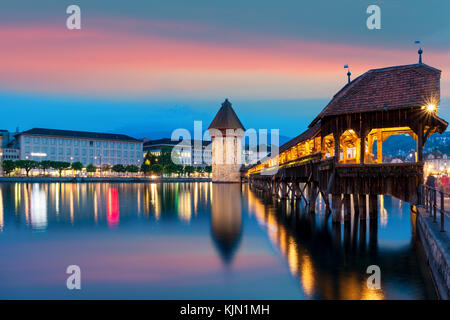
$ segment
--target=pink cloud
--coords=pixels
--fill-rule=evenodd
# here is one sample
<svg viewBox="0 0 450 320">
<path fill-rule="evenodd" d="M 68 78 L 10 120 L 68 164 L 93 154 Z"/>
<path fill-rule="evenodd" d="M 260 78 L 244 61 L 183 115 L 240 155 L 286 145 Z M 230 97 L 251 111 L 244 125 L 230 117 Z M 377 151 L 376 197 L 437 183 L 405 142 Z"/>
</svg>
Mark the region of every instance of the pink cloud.
<svg viewBox="0 0 450 320">
<path fill-rule="evenodd" d="M 3 47 L 8 49 L 0 52 L 0 84 L 3 90 L 8 90 L 102 96 L 163 97 L 169 96 L 207 98 L 222 96 L 224 92 L 231 96 L 245 98 L 300 98 L 323 97 L 325 92 L 332 94 L 345 83 L 345 71 L 342 65 L 349 62 L 354 76 L 373 68 L 393 65 L 415 63 L 418 57 L 413 50 L 360 47 L 362 46 L 319 43 L 308 41 L 293 41 L 255 36 L 249 38 L 248 44 L 243 43 L 241 37 L 235 42 L 222 43 L 204 39 L 183 38 L 178 35 L 158 34 L 167 29 L 169 33 L 180 29 L 188 33 L 200 33 L 208 31 L 200 26 L 183 26 L 164 21 L 146 22 L 145 26 L 153 26 L 152 33 L 133 32 L 129 30 L 141 26 L 145 22 L 120 20 L 114 29 L 107 29 L 99 23 L 94 27 L 85 28 L 80 31 L 70 31 L 60 27 L 49 26 L 4 28 L 0 31 Z M 442 96 L 450 95 L 449 81 L 446 75 L 450 65 L 447 52 L 429 51 L 424 58 L 427 63 L 443 70 Z"/>
</svg>

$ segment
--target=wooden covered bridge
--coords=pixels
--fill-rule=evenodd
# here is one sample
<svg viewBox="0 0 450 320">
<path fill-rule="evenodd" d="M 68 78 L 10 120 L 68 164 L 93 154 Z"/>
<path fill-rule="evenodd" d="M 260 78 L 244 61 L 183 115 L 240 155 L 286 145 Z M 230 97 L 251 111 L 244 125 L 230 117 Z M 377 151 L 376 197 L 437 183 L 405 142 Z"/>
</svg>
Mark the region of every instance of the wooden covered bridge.
<svg viewBox="0 0 450 320">
<path fill-rule="evenodd" d="M 303 133 L 281 146 L 278 154 L 264 159 L 246 170 L 245 175 L 251 187 L 269 192 L 276 197 L 304 202 L 310 211 L 315 211 L 317 197 L 321 195 L 326 205 L 328 215 L 332 213 L 333 221 L 350 220 L 352 201 L 356 213 L 363 219 L 367 217 L 376 218 L 378 209 L 377 199 L 380 194 L 391 195 L 405 201 L 415 204 L 419 201 L 419 187 L 424 181 L 422 154 L 423 147 L 429 136 L 436 132 L 443 133 L 449 124 L 438 116 L 437 112 L 440 101 L 440 70 L 420 62 L 416 64 L 369 70 L 344 86 L 334 97 Z M 415 159 L 411 162 L 397 163 L 383 162 L 383 143 L 390 135 L 409 134 L 416 142 Z"/>
</svg>

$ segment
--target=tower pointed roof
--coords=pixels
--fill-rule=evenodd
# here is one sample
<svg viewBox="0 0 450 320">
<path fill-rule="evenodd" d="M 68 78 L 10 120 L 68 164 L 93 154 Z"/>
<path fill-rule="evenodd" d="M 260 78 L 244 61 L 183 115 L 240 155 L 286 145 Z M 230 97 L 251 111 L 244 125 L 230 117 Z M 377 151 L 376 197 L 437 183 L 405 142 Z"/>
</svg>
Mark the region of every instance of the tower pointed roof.
<svg viewBox="0 0 450 320">
<path fill-rule="evenodd" d="M 209 129 L 240 129 L 245 130 L 241 122 L 233 109 L 231 104 L 228 99 L 224 99 L 226 100 L 222 103 L 222 107 L 219 110 L 215 117 L 208 128 Z"/>
</svg>

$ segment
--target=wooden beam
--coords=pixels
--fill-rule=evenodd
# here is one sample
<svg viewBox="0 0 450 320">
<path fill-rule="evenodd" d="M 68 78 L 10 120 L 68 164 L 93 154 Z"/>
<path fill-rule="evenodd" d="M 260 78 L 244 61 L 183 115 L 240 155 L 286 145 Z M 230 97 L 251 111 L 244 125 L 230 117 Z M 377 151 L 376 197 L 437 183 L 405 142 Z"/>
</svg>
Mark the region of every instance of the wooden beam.
<svg viewBox="0 0 450 320">
<path fill-rule="evenodd" d="M 421 121 L 418 126 L 417 139 L 417 154 L 416 161 L 419 162 L 423 161 L 423 149 L 424 141 L 423 128 L 423 124 Z"/>
<path fill-rule="evenodd" d="M 333 207 L 332 218 L 333 223 L 339 223 L 341 222 L 341 218 L 342 200 L 342 195 L 340 194 L 333 194 L 332 197 L 332 203 Z"/>
<path fill-rule="evenodd" d="M 361 220 L 365 220 L 367 217 L 367 212 L 366 199 L 366 195 L 364 194 L 359 194 L 358 196 L 359 200 L 358 198 L 359 213 L 360 217 Z"/>
<path fill-rule="evenodd" d="M 378 195 L 374 194 L 370 194 L 369 197 L 369 215 L 370 219 L 377 219 L 378 213 Z"/>
<path fill-rule="evenodd" d="M 382 136 L 382 131 L 383 130 L 379 129 L 377 131 L 377 163 L 382 163 L 382 144 L 383 143 Z"/>
<path fill-rule="evenodd" d="M 350 194 L 344 194 L 343 200 L 344 210 L 344 221 L 350 221 L 351 219 L 351 201 Z"/>
</svg>

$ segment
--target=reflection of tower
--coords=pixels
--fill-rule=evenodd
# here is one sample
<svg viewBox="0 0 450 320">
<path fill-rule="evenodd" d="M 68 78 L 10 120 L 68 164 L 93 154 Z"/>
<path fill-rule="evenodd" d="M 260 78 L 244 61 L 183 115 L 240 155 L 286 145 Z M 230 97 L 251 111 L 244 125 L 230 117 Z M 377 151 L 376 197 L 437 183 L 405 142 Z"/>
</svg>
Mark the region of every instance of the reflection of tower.
<svg viewBox="0 0 450 320">
<path fill-rule="evenodd" d="M 244 133 L 244 128 L 242 124 L 231 106 L 231 103 L 226 99 L 210 125 L 208 129 L 212 140 L 212 182 L 240 182 L 240 170 L 242 162 L 241 157 L 242 151 L 241 140 Z"/>
<path fill-rule="evenodd" d="M 215 243 L 224 262 L 228 265 L 231 261 L 240 241 L 242 230 L 242 215 L 240 185 L 230 184 L 214 184 L 212 188 L 212 236 Z"/>
</svg>

